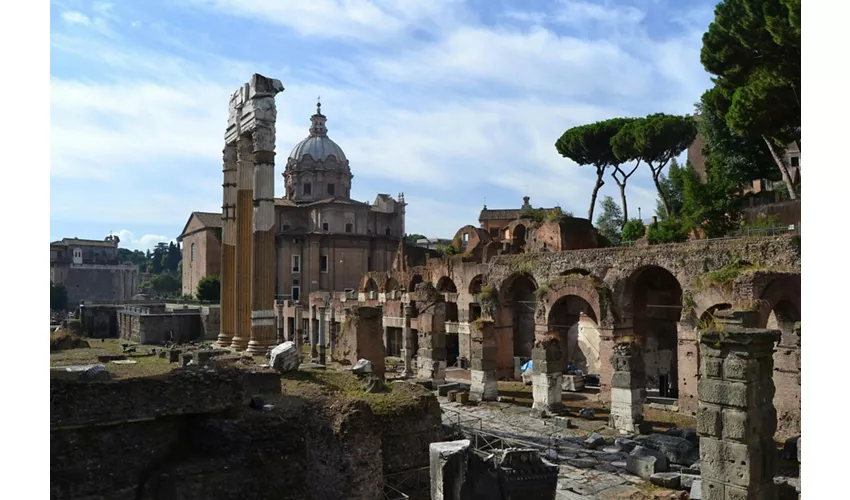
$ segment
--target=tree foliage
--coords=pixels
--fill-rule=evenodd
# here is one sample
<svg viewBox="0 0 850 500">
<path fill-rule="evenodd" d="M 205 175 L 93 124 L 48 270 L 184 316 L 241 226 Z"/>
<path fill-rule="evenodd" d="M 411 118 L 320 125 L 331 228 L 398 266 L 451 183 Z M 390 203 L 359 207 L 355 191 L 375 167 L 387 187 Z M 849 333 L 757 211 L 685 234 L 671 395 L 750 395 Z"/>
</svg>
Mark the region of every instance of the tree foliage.
<svg viewBox="0 0 850 500">
<path fill-rule="evenodd" d="M 612 150 L 611 140 L 620 130 L 624 126 L 632 120 L 628 118 L 615 118 L 590 124 L 574 127 L 564 132 L 555 144 L 556 150 L 564 157 L 570 159 L 580 166 L 592 165 L 596 168 L 597 179 L 592 191 L 588 219 L 592 221 L 594 210 L 599 189 L 604 185 L 603 177 L 607 168 L 622 163 Z"/>
<path fill-rule="evenodd" d="M 634 120 L 626 124 L 613 141 L 615 148 L 621 158 L 628 158 L 641 161 L 650 167 L 652 177 L 667 213 L 675 213 L 660 184 L 660 176 L 665 166 L 673 159 L 684 151 L 695 139 L 697 132 L 696 126 L 692 117 L 656 113 L 643 118 Z"/>
<path fill-rule="evenodd" d="M 675 217 L 668 217 L 667 219 L 649 225 L 646 231 L 646 239 L 651 244 L 675 243 L 687 241 L 689 237 L 689 231 L 682 221 Z"/>
<path fill-rule="evenodd" d="M 620 230 L 623 225 L 623 214 L 620 208 L 611 196 L 604 196 L 600 204 L 601 212 L 596 222 L 596 227 L 599 233 L 605 237 L 611 244 L 618 245 L 621 239 Z"/>
<path fill-rule="evenodd" d="M 67 309 L 68 303 L 68 297 L 67 290 L 63 284 L 54 285 L 51 281 L 50 296 L 50 310 L 63 310 Z"/>
<path fill-rule="evenodd" d="M 220 299 L 221 285 L 219 275 L 207 275 L 199 280 L 196 291 L 196 296 L 198 300 L 207 301 L 219 301 Z"/>
<path fill-rule="evenodd" d="M 415 245 L 418 240 L 427 238 L 423 235 L 414 233 L 415 234 L 411 234 L 405 235 L 405 242 L 410 245 Z"/>
<path fill-rule="evenodd" d="M 157 295 L 163 295 L 167 296 L 174 295 L 180 292 L 181 286 L 181 280 L 167 273 L 162 273 L 152 277 L 150 281 L 151 287 Z"/>
<path fill-rule="evenodd" d="M 801 59 L 800 0 L 724 0 L 717 5 L 714 20 L 703 37 L 701 61 L 706 70 L 713 75 L 714 87 L 709 95 L 710 107 L 723 118 L 732 131 L 763 140 L 779 170 L 792 198 L 796 199 L 796 192 L 782 153 L 785 147 L 794 140 L 800 145 L 801 105 Z"/>
<path fill-rule="evenodd" d="M 623 226 L 621 236 L 622 241 L 626 242 L 635 241 L 641 238 L 643 238 L 646 233 L 646 228 L 642 220 L 634 218 L 627 221 Z"/>
</svg>

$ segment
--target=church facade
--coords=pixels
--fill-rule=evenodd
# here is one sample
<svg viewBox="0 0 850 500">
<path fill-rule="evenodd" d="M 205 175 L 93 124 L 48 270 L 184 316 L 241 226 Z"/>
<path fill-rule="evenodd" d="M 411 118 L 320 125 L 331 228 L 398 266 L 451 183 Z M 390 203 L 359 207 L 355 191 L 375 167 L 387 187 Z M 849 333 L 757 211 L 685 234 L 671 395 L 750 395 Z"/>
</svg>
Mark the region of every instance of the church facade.
<svg viewBox="0 0 850 500">
<path fill-rule="evenodd" d="M 341 147 L 328 136 L 327 117 L 321 113 L 321 104 L 317 104 L 317 112 L 312 116 L 308 136 L 293 147 L 286 161 L 284 173 L 284 197 L 275 199 L 277 268 L 275 289 L 278 300 L 292 303 L 306 300 L 310 292 L 322 290 L 333 291 L 356 290 L 364 272 L 391 270 L 398 246 L 405 233 L 405 205 L 402 193 L 397 200 L 387 194 L 378 194 L 371 204 L 350 198 L 353 176 L 348 159 Z"/>
</svg>

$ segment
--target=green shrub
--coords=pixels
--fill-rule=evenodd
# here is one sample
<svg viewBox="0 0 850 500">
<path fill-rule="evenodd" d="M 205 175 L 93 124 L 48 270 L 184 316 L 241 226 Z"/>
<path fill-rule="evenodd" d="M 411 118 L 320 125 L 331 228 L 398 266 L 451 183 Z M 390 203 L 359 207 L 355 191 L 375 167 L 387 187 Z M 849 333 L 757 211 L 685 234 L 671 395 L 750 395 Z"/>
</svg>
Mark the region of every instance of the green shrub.
<svg viewBox="0 0 850 500">
<path fill-rule="evenodd" d="M 620 237 L 622 241 L 635 241 L 643 237 L 646 233 L 646 228 L 642 220 L 634 218 L 626 222 L 623 226 Z"/>
<path fill-rule="evenodd" d="M 679 219 L 671 217 L 659 222 L 652 224 L 647 228 L 646 233 L 647 241 L 651 244 L 656 244 L 673 243 L 687 241 L 689 232 Z"/>
<path fill-rule="evenodd" d="M 207 301 L 219 301 L 221 288 L 220 279 L 218 275 L 208 275 L 199 280 L 197 287 L 196 294 L 198 300 Z"/>
</svg>

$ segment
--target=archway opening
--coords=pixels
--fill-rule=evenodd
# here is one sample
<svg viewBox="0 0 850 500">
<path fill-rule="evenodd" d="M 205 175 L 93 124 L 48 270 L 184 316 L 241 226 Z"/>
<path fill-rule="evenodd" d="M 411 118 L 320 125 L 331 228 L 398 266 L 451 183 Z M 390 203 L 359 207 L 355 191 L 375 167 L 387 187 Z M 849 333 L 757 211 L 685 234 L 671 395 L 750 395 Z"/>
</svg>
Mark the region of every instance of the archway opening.
<svg viewBox="0 0 850 500">
<path fill-rule="evenodd" d="M 719 311 L 727 310 L 732 308 L 731 304 L 725 303 L 717 304 L 710 307 L 700 316 L 699 320 L 698 329 L 704 329 L 711 328 L 715 322 L 715 314 Z"/>
<path fill-rule="evenodd" d="M 522 358 L 530 358 L 535 339 L 534 329 L 535 323 L 536 301 L 535 292 L 537 287 L 530 276 L 523 274 L 515 277 L 509 285 L 507 292 L 512 321 L 514 356 Z"/>
<path fill-rule="evenodd" d="M 519 251 L 523 251 L 526 241 L 526 233 L 527 231 L 525 226 L 521 224 L 517 224 L 514 228 L 512 232 L 512 236 L 511 243 L 514 248 Z"/>
<path fill-rule="evenodd" d="M 646 383 L 647 395 L 665 398 L 678 398 L 678 324 L 682 311 L 682 288 L 675 276 L 665 269 L 657 266 L 650 266 L 639 271 L 633 278 L 633 324 L 636 340 L 641 344 L 646 368 Z"/>
<path fill-rule="evenodd" d="M 374 279 L 370 278 L 366 283 L 363 291 L 369 293 L 373 293 L 377 294 L 378 290 L 378 288 L 377 284 Z"/>
<path fill-rule="evenodd" d="M 408 292 L 415 292 L 416 285 L 417 285 L 423 282 L 423 277 L 419 274 L 414 274 L 411 280 L 408 288 Z"/>
<path fill-rule="evenodd" d="M 600 361 L 599 357 L 600 339 L 598 328 L 598 321 L 591 305 L 583 298 L 572 295 L 567 295 L 557 300 L 551 308 L 548 319 L 548 326 L 549 332 L 556 333 L 560 338 L 561 346 L 567 361 L 566 370 L 580 370 L 583 374 L 600 374 Z"/>
<path fill-rule="evenodd" d="M 399 283 L 393 278 L 389 278 L 385 286 L 386 292 L 393 292 L 398 290 L 399 288 Z"/>
<path fill-rule="evenodd" d="M 796 343 L 796 339 L 792 339 L 795 323 L 801 320 L 800 312 L 791 300 L 780 300 L 773 308 L 768 317 L 767 328 L 781 331 L 780 344 Z"/>
<path fill-rule="evenodd" d="M 453 281 L 448 277 L 443 277 L 438 281 L 436 289 L 440 293 L 457 293 L 457 288 Z"/>
</svg>

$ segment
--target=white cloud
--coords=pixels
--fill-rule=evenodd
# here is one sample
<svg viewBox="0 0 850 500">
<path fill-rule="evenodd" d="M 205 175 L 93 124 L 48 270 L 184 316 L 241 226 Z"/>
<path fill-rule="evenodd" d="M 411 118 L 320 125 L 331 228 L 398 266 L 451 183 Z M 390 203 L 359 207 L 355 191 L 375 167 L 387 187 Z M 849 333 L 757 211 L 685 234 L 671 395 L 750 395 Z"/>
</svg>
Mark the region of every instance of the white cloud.
<svg viewBox="0 0 850 500">
<path fill-rule="evenodd" d="M 91 21 L 89 17 L 82 13 L 74 11 L 66 11 L 61 13 L 61 18 L 66 22 L 70 24 L 89 24 Z"/>
<path fill-rule="evenodd" d="M 378 42 L 388 37 L 405 35 L 406 31 L 418 27 L 442 28 L 449 22 L 451 10 L 464 2 L 456 0 L 289 0 L 284 2 L 277 0 L 184 0 L 185 2 L 233 16 L 284 26 L 305 37 L 313 37 L 351 39 L 366 42 Z"/>
<path fill-rule="evenodd" d="M 697 34 L 666 41 L 654 41 L 637 29 L 621 31 L 607 39 L 587 40 L 546 29 L 487 28 L 470 21 L 460 26 L 459 2 L 421 2 L 412 0 L 283 2 L 255 0 L 184 0 L 226 14 L 288 26 L 305 36 L 375 41 L 446 16 L 447 20 L 428 41 L 397 45 L 376 54 L 360 46 L 335 58 L 320 53 L 290 67 L 263 60 L 232 61 L 193 44 L 192 32 L 160 27 L 156 39 L 188 56 L 75 34 L 51 33 L 53 53 L 87 63 L 92 72 L 84 77 L 51 76 L 51 179 L 88 186 L 98 194 L 96 203 L 72 188 L 51 191 L 51 214 L 119 224 L 167 224 L 179 231 L 192 210 L 220 210 L 221 156 L 229 95 L 254 72 L 281 79 L 286 89 L 278 98 L 276 192 L 282 194 L 281 174 L 289 149 L 306 135 L 316 96 L 321 95 L 331 137 L 343 147 L 351 162 L 356 198 L 372 201 L 376 192 L 407 192 L 409 232 L 450 237 L 459 226 L 476 222 L 479 209 L 493 187 L 515 193 L 517 202 L 527 193 L 535 206 L 559 204 L 579 216 L 585 215 L 594 178 L 592 167 L 580 167 L 556 154 L 553 142 L 569 127 L 614 116 L 636 115 L 656 111 L 688 113 L 708 79 L 699 69 Z M 642 11 L 593 7 L 585 2 L 563 2 L 574 14 L 571 20 L 639 25 L 643 19 Z M 651 213 L 656 195 L 647 175 L 638 172 L 629 182 L 629 207 Z M 601 191 L 619 200 L 619 192 L 611 179 Z M 535 13 L 526 13 L 525 20 L 539 24 Z"/>
<path fill-rule="evenodd" d="M 127 248 L 131 250 L 140 250 L 144 251 L 155 247 L 157 243 L 166 242 L 164 243 L 175 242 L 176 244 L 176 240 L 160 235 L 146 234 L 137 239 L 132 231 L 122 229 L 116 233 L 120 240 L 119 246 L 123 248 Z"/>
</svg>

